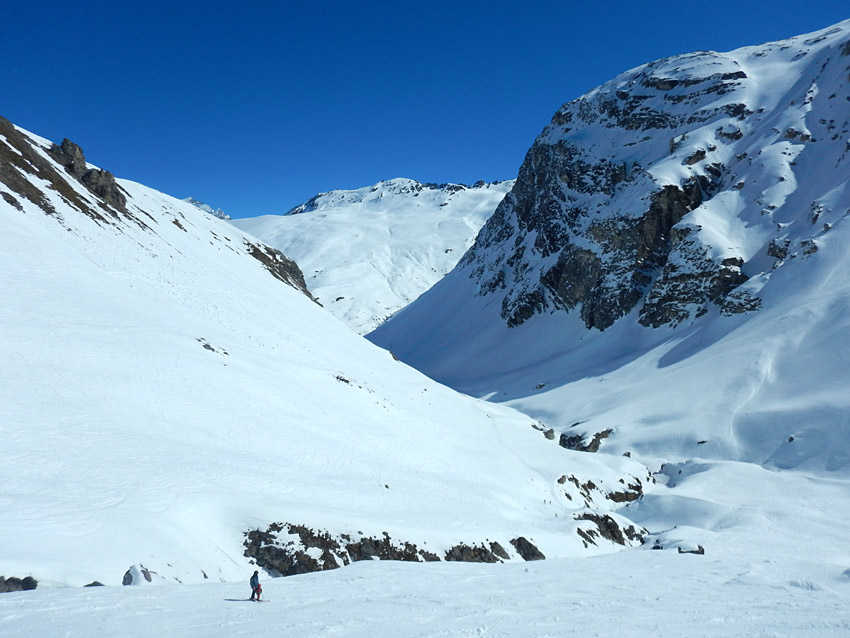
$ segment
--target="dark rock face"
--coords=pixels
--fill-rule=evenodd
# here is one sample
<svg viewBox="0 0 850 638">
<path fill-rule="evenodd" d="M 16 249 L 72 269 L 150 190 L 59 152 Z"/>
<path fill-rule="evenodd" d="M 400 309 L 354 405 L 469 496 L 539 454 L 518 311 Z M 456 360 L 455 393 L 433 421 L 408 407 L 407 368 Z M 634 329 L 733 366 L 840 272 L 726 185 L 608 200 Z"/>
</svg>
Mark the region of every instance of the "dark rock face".
<svg viewBox="0 0 850 638">
<path fill-rule="evenodd" d="M 636 309 L 639 322 L 648 327 L 675 325 L 705 313 L 713 305 L 733 312 L 757 309 L 757 300 L 725 302 L 745 280 L 742 257 L 717 256 L 703 241 L 699 226 L 682 221 L 728 186 L 730 169 L 719 160 L 718 144 L 732 144 L 743 137 L 742 124 L 752 113 L 742 104 L 733 100 L 716 107 L 717 95 L 734 94 L 748 78 L 736 61 L 718 54 L 702 52 L 681 58 L 661 60 L 629 73 L 562 107 L 528 152 L 513 189 L 497 209 L 459 265 L 478 283 L 478 294 L 501 296 L 501 316 L 509 327 L 519 326 L 537 314 L 559 311 L 578 314 L 586 327 L 604 330 Z M 682 176 L 678 183 L 664 183 L 652 173 L 654 162 L 673 158 Z M 689 131 L 711 125 L 717 144 L 689 140 Z M 696 68 L 718 68 L 709 76 L 679 70 L 692 64 Z"/>
<path fill-rule="evenodd" d="M 11 577 L 6 578 L 0 575 L 0 593 L 36 590 L 38 583 L 36 579 L 30 576 L 28 576 L 23 578 Z"/>
<path fill-rule="evenodd" d="M 245 244 L 250 255 L 262 263 L 265 268 L 277 279 L 301 291 L 317 304 L 321 305 L 312 295 L 307 288 L 302 271 L 295 262 L 285 256 L 281 251 L 263 244 L 250 242 L 246 240 Z"/>
<path fill-rule="evenodd" d="M 52 157 L 72 175 L 78 180 L 82 180 L 84 174 L 89 170 L 82 150 L 80 146 L 65 138 L 60 146 L 55 144 L 49 150 Z"/>
<path fill-rule="evenodd" d="M 469 562 L 496 563 L 511 559 L 510 555 L 498 541 L 488 541 L 480 543 L 460 543 L 449 548 L 443 558 L 410 542 L 394 540 L 386 531 L 379 537 L 361 536 L 355 539 L 349 534 L 333 535 L 327 532 L 314 530 L 302 525 L 283 523 L 273 523 L 265 530 L 252 530 L 245 533 L 244 554 L 273 575 L 285 576 L 337 568 L 362 560 L 395 560 L 413 562 L 456 561 Z M 545 558 L 533 544 L 523 537 L 509 541 L 524 560 L 539 560 Z"/>
<path fill-rule="evenodd" d="M 97 169 L 91 169 L 82 176 L 81 181 L 89 190 L 117 208 L 123 211 L 126 206 L 126 198 L 117 184 L 113 175 L 108 171 Z"/>
<path fill-rule="evenodd" d="M 492 549 L 485 547 L 483 544 L 479 546 L 469 546 L 464 544 L 460 544 L 453 547 L 446 552 L 445 561 L 475 562 L 492 563 L 501 562 L 498 556 L 494 553 Z"/>
<path fill-rule="evenodd" d="M 626 484 L 621 478 L 621 483 L 623 483 L 626 488 L 621 491 L 611 492 L 606 494 L 607 499 L 617 503 L 623 503 L 632 502 L 640 499 L 643 495 L 642 483 L 638 479 L 633 485 L 632 483 Z"/>
<path fill-rule="evenodd" d="M 632 525 L 626 528 L 621 528 L 611 515 L 601 515 L 593 513 L 586 513 L 576 516 L 576 520 L 587 520 L 593 522 L 598 529 L 589 531 L 580 529 L 576 530 L 586 543 L 592 544 L 596 545 L 595 538 L 600 537 L 620 545 L 626 545 L 627 539 L 631 541 L 641 541 L 646 533 L 646 530 L 639 531 Z"/>
<path fill-rule="evenodd" d="M 50 154 L 57 162 L 65 167 L 66 171 L 72 175 L 92 192 L 119 210 L 126 211 L 126 198 L 117 184 L 113 175 L 108 171 L 97 169 L 88 169 L 83 152 L 80 146 L 65 138 L 60 146 L 55 144 L 49 149 Z"/>
<path fill-rule="evenodd" d="M 585 443 L 585 436 L 580 434 L 572 436 L 562 433 L 559 440 L 559 445 L 564 448 L 573 450 L 593 453 L 598 452 L 601 441 L 609 437 L 613 431 L 609 428 L 601 432 L 594 434 L 589 443 Z"/>
<path fill-rule="evenodd" d="M 517 538 L 510 541 L 510 542 L 523 559 L 527 561 L 538 560 L 542 560 L 546 557 L 533 544 L 524 537 L 521 536 Z"/>
<path fill-rule="evenodd" d="M 82 198 L 55 169 L 52 164 L 34 150 L 32 143 L 7 120 L 0 117 L 0 133 L 6 140 L 8 144 L 0 144 L 0 181 L 21 200 L 29 201 L 46 214 L 58 218 L 61 223 L 61 217 L 42 191 L 35 187 L 24 175 L 30 174 L 47 183 L 67 201 L 90 217 L 98 221 L 106 221 L 103 215 Z M 16 196 L 4 194 L 4 199 L 20 211 L 24 209 Z"/>
<path fill-rule="evenodd" d="M 125 586 L 136 585 L 140 584 L 142 579 L 149 583 L 153 580 L 152 575 L 157 573 L 150 570 L 143 565 L 133 565 L 125 573 L 122 580 L 122 585 Z"/>
</svg>

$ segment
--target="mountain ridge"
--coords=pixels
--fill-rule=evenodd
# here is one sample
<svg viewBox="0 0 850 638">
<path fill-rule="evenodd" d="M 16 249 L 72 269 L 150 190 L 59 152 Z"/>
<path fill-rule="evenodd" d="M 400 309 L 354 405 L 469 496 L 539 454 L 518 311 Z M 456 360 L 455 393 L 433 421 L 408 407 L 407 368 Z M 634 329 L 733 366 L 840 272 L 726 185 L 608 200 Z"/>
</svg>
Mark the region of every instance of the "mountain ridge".
<svg viewBox="0 0 850 638">
<path fill-rule="evenodd" d="M 512 180 L 488 183 L 480 181 L 471 186 L 460 184 L 424 184 L 412 179 L 396 178 L 353 190 L 335 190 L 319 194 L 281 216 L 272 215 L 234 220 L 233 224 L 283 251 L 302 266 L 310 288 L 330 312 L 360 334 L 369 332 L 391 315 L 417 297 L 451 269 L 470 245 L 478 231 L 513 184 Z"/>
</svg>

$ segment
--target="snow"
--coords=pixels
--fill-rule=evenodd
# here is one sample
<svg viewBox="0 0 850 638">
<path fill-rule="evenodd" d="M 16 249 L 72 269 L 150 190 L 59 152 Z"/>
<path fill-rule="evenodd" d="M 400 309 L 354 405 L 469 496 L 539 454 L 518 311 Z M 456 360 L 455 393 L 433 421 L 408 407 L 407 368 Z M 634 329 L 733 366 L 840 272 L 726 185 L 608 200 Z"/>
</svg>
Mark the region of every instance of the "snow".
<svg viewBox="0 0 850 638">
<path fill-rule="evenodd" d="M 310 636 L 439 637 L 483 636 L 525 638 L 573 635 L 591 637 L 617 636 L 630 637 L 685 635 L 697 638 L 718 638 L 731 636 L 840 637 L 850 632 L 850 577 L 836 571 L 826 583 L 812 581 L 806 571 L 782 573 L 771 559 L 754 560 L 746 567 L 703 556 L 667 552 L 639 551 L 581 559 L 559 559 L 519 565 L 423 564 L 363 562 L 338 571 L 262 581 L 264 595 L 270 602 L 264 604 L 250 603 L 247 582 L 238 584 L 46 590 L 0 596 L 0 634 L 54 636 L 122 635 L 128 638 L 155 635 L 229 636 L 280 635 Z"/>
<path fill-rule="evenodd" d="M 821 169 L 847 161 L 839 152 L 798 149 L 778 132 L 746 143 L 772 147 L 749 167 L 740 196 L 772 198 L 778 207 L 768 219 L 729 196 L 693 212 L 715 249 L 745 255 L 764 307 L 757 313 L 727 317 L 712 312 L 693 324 L 651 332 L 627 317 L 604 332 L 587 331 L 576 317 L 544 314 L 513 330 L 500 322 L 498 302 L 475 296 L 475 282 L 457 269 L 372 336 L 436 378 L 434 382 L 352 332 L 417 294 L 408 289 L 369 302 L 366 289 L 412 280 L 427 285 L 416 263 L 438 272 L 449 263 L 414 253 L 418 242 L 451 241 L 457 258 L 496 201 L 437 209 L 424 224 L 392 207 L 387 182 L 376 186 L 387 208 L 365 195 L 335 194 L 346 206 L 253 221 L 252 233 L 293 233 L 304 244 L 308 278 L 327 306 L 337 291 L 354 290 L 344 323 L 271 275 L 246 250 L 253 237 L 187 203 L 123 179 L 133 220 L 100 225 L 77 211 L 44 181 L 33 179 L 60 214 L 51 218 L 22 198 L 22 213 L 0 198 L 0 272 L 4 301 L 0 306 L 0 460 L 0 575 L 38 577 L 38 590 L 0 595 L 0 635 L 387 636 L 846 636 L 850 630 L 850 558 L 845 531 L 850 512 L 849 282 L 850 191 L 843 173 Z M 247 581 L 255 567 L 243 553 L 243 533 L 278 520 L 337 533 L 389 534 L 439 553 L 455 543 L 529 537 L 548 560 L 497 564 L 359 562 L 338 570 L 274 580 L 262 573 L 265 604 L 249 603 Z M 582 544 L 573 515 L 588 511 L 570 485 L 557 482 L 567 473 L 599 486 L 592 509 L 646 526 L 649 541 L 640 548 Z M 779 55 L 790 61 L 799 51 L 773 46 L 736 52 L 736 59 L 765 87 Z M 537 419 L 557 432 L 591 434 L 612 428 L 598 455 L 569 451 L 542 437 Z M 791 255 L 780 265 L 757 254 L 774 222 L 786 235 Z M 640 477 L 642 499 L 616 506 L 599 496 Z M 655 180 L 674 175 L 699 139 L 694 135 L 668 164 L 653 164 Z M 361 232 L 369 266 L 358 273 L 344 237 Z M 153 572 L 151 585 L 120 587 L 124 572 L 142 573 L 142 565 Z M 773 178 L 791 166 L 784 152 L 795 152 L 794 177 L 777 190 Z M 765 98 L 779 104 L 794 80 L 787 74 Z M 82 185 L 69 182 L 83 199 L 96 199 Z M 714 54 L 687 63 L 718 65 Z M 327 290 L 318 275 L 327 258 Z M 834 32 L 808 55 L 838 39 Z M 488 401 L 465 397 L 440 381 Z M 389 253 L 378 252 L 382 231 Z M 96 579 L 107 587 L 81 588 Z"/>
<path fill-rule="evenodd" d="M 706 551 L 692 563 L 699 569 L 716 559 L 723 581 L 701 571 L 704 599 L 689 599 L 687 579 L 655 564 L 629 571 L 636 561 L 652 561 L 641 551 L 615 557 L 617 575 L 630 574 L 644 584 L 659 578 L 690 602 L 675 606 L 693 613 L 703 604 L 714 609 L 697 622 L 661 615 L 657 627 L 675 627 L 666 634 L 723 635 L 845 635 L 846 617 L 840 605 L 822 613 L 789 601 L 798 618 L 747 623 L 767 607 L 782 615 L 780 599 L 793 589 L 846 596 L 846 522 L 850 516 L 850 394 L 846 391 L 850 372 L 850 285 L 845 274 L 850 270 L 850 187 L 844 167 L 847 151 L 839 132 L 848 128 L 846 62 L 836 54 L 850 34 L 850 22 L 815 45 L 801 45 L 803 36 L 784 44 L 744 49 L 723 55 L 747 69 L 740 96 L 756 115 L 732 154 L 718 141 L 706 160 L 729 164 L 722 191 L 679 222 L 696 229 L 712 257 L 740 256 L 751 280 L 744 285 L 762 298 L 760 311 L 726 317 L 716 310 L 674 328 L 648 329 L 636 324 L 636 311 L 602 332 L 586 329 L 578 317 L 558 311 L 536 316 L 513 329 L 500 317 L 501 295 L 479 296 L 471 266 L 460 266 L 368 337 L 439 381 L 467 393 L 517 408 L 559 433 L 591 435 L 611 429 L 598 454 L 611 457 L 626 454 L 657 470 L 658 483 L 641 499 L 618 512 L 650 530 L 649 544 Z M 603 121 L 576 133 L 548 126 L 541 138 L 605 147 L 624 148 L 630 134 L 641 144 L 623 152 L 647 167 L 653 184 L 680 183 L 689 156 L 706 146 L 716 131 L 747 124 L 721 118 L 680 137 L 681 145 L 671 153 L 669 132 L 643 141 L 646 131 L 606 131 Z M 720 61 L 717 73 L 737 68 L 717 54 L 697 54 L 655 63 L 658 77 L 703 76 Z M 646 184 L 637 183 L 607 202 L 619 213 L 642 212 Z M 768 240 L 788 241 L 789 253 L 785 260 L 766 255 Z M 816 142 L 786 139 L 788 128 L 810 132 Z M 733 586 L 742 600 L 719 602 L 724 592 Z M 629 82 L 638 69 L 611 81 L 606 88 Z M 640 625 L 633 635 L 651 635 L 652 626 Z M 712 625 L 714 617 L 736 624 Z M 809 90 L 816 74 L 818 91 Z M 641 617 L 631 609 L 630 623 Z M 548 262 L 540 256 L 541 273 Z"/>
<path fill-rule="evenodd" d="M 329 311 L 361 335 L 370 332 L 392 314 L 413 300 L 451 270 L 473 241 L 478 231 L 513 184 L 513 180 L 467 187 L 459 185 L 423 185 L 414 180 L 398 178 L 355 190 L 323 193 L 282 216 L 274 215 L 232 220 L 232 224 L 282 251 L 302 268 L 309 289 Z"/>
<path fill-rule="evenodd" d="M 466 397 L 432 381 L 360 337 L 296 289 L 272 277 L 248 252 L 250 236 L 188 204 L 128 180 L 117 180 L 128 196 L 128 220 L 100 224 L 71 207 L 54 188 L 42 187 L 58 214 L 50 217 L 26 199 L 20 212 L 1 199 L 3 217 L 0 280 L 11 283 L 0 311 L 0 434 L 5 478 L 0 490 L 0 576 L 34 575 L 45 588 L 84 585 L 94 580 L 117 586 L 131 565 L 144 566 L 164 582 L 241 581 L 251 565 L 243 554 L 244 533 L 282 520 L 337 534 L 389 535 L 400 541 L 410 541 L 441 555 L 456 543 L 478 544 L 491 539 L 510 549 L 510 540 L 525 535 L 550 557 L 600 553 L 622 549 L 607 540 L 586 550 L 571 515 L 586 510 L 584 503 L 570 501 L 556 479 L 566 474 L 612 486 L 648 473 L 645 467 L 631 460 L 602 461 L 563 450 L 532 427 L 534 420 L 511 409 Z M 71 183 L 83 197 L 94 198 L 80 183 Z"/>
</svg>

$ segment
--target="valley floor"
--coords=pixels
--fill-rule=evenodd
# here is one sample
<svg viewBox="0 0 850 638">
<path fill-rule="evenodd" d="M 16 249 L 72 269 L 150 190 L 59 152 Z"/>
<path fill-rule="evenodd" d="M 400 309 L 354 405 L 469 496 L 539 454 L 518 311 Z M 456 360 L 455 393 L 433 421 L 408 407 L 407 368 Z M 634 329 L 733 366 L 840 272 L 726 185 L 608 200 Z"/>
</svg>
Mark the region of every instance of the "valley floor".
<svg viewBox="0 0 850 638">
<path fill-rule="evenodd" d="M 7 636 L 238 636 L 242 635 L 416 637 L 483 636 L 497 637 L 596 636 L 640 637 L 657 636 L 720 637 L 739 636 L 826 637 L 850 635 L 850 576 L 841 572 L 815 582 L 791 560 L 744 557 L 733 563 L 716 558 L 665 551 L 635 550 L 618 554 L 578 559 L 557 559 L 524 564 L 413 564 L 386 562 L 360 563 L 336 571 L 264 581 L 264 593 L 271 601 L 261 605 L 245 600 L 250 592 L 247 583 L 41 590 L 0 595 L 0 635 Z"/>
</svg>

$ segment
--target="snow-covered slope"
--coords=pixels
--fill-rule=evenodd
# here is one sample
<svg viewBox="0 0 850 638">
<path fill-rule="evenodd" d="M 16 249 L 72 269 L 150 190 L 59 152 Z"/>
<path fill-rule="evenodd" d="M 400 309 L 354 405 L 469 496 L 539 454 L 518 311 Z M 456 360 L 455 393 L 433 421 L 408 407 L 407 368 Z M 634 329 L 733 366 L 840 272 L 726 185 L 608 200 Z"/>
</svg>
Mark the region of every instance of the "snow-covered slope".
<svg viewBox="0 0 850 638">
<path fill-rule="evenodd" d="M 466 392 L 517 407 L 556 429 L 564 446 L 587 446 L 595 437 L 602 453 L 631 455 L 649 465 L 666 463 L 667 489 L 627 507 L 628 514 L 657 534 L 661 546 L 674 537 L 716 541 L 735 530 L 755 543 L 769 532 L 775 509 L 786 508 L 806 524 L 799 535 L 801 555 L 819 562 L 822 543 L 846 521 L 850 464 L 850 250 L 850 21 L 821 32 L 724 54 L 705 52 L 666 59 L 634 69 L 561 108 L 530 150 L 513 189 L 452 273 L 368 337 L 434 378 Z M 807 494 L 814 485 L 831 487 L 836 526 L 828 532 L 806 501 L 793 503 L 790 493 Z M 768 497 L 749 477 L 755 474 L 786 488 L 789 499 Z M 717 507 L 721 500 L 748 488 L 755 490 L 744 505 Z"/>
<path fill-rule="evenodd" d="M 231 221 L 234 225 L 282 251 L 296 261 L 304 272 L 308 286 L 328 310 L 360 334 L 371 331 L 393 313 L 417 297 L 453 268 L 489 216 L 513 185 L 513 181 L 487 183 L 479 182 L 472 186 L 453 184 L 424 184 L 408 179 L 393 179 L 355 190 L 336 190 L 320 194 L 282 216 L 272 215 Z"/>
<path fill-rule="evenodd" d="M 781 574 L 772 560 L 761 560 L 750 570 L 741 567 L 741 559 L 731 563 L 700 556 L 646 551 L 582 559 L 563 559 L 511 565 L 361 563 L 344 570 L 264 582 L 263 589 L 270 602 L 260 605 L 246 601 L 246 584 L 218 583 L 180 587 L 41 590 L 0 596 L 0 634 L 7 636 L 55 636 L 88 638 L 93 635 L 119 635 L 126 638 L 158 636 L 241 637 L 276 635 L 304 638 L 335 636 L 367 638 L 492 636 L 502 638 L 534 638 L 572 636 L 634 638 L 681 636 L 704 638 L 779 636 L 786 638 L 845 638 L 850 630 L 850 573 L 839 573 L 822 585 L 803 569 Z"/>
<path fill-rule="evenodd" d="M 786 464 L 794 457 L 818 456 L 827 468 L 845 467 L 850 453 L 850 436 L 828 446 L 825 441 L 845 430 L 850 393 L 843 391 L 850 372 L 845 350 L 850 322 L 847 243 L 850 238 L 850 82 L 850 21 L 818 33 L 724 54 L 705 52 L 661 60 L 628 72 L 561 108 L 530 150 L 516 184 L 455 271 L 370 338 L 436 378 L 479 395 L 495 393 L 544 405 L 557 393 L 568 409 L 546 419 L 564 428 L 579 420 L 598 432 L 611 425 L 651 449 L 657 430 L 668 443 L 687 432 L 674 448 L 681 455 L 693 439 L 708 439 L 700 455 Z M 787 437 L 820 430 L 822 449 L 803 452 L 801 440 L 786 448 Z"/>
<path fill-rule="evenodd" d="M 622 546 L 601 537 L 598 521 L 630 522 L 606 511 L 622 506 L 604 495 L 651 482 L 644 467 L 628 459 L 599 460 L 563 450 L 536 429 L 533 420 L 510 409 L 467 398 L 429 380 L 355 334 L 310 299 L 292 262 L 244 233 L 187 203 L 88 166 L 78 146 L 66 141 L 60 148 L 0 120 L 0 280 L 4 289 L 0 306 L 0 457 L 4 476 L 0 489 L 0 576 L 34 576 L 43 584 L 120 583 L 131 565 L 127 579 L 162 581 L 244 580 L 250 573 L 248 553 L 273 573 L 341 565 L 350 560 L 412 552 L 407 558 L 514 559 L 538 549 L 548 556 L 611 551 Z"/>
</svg>

